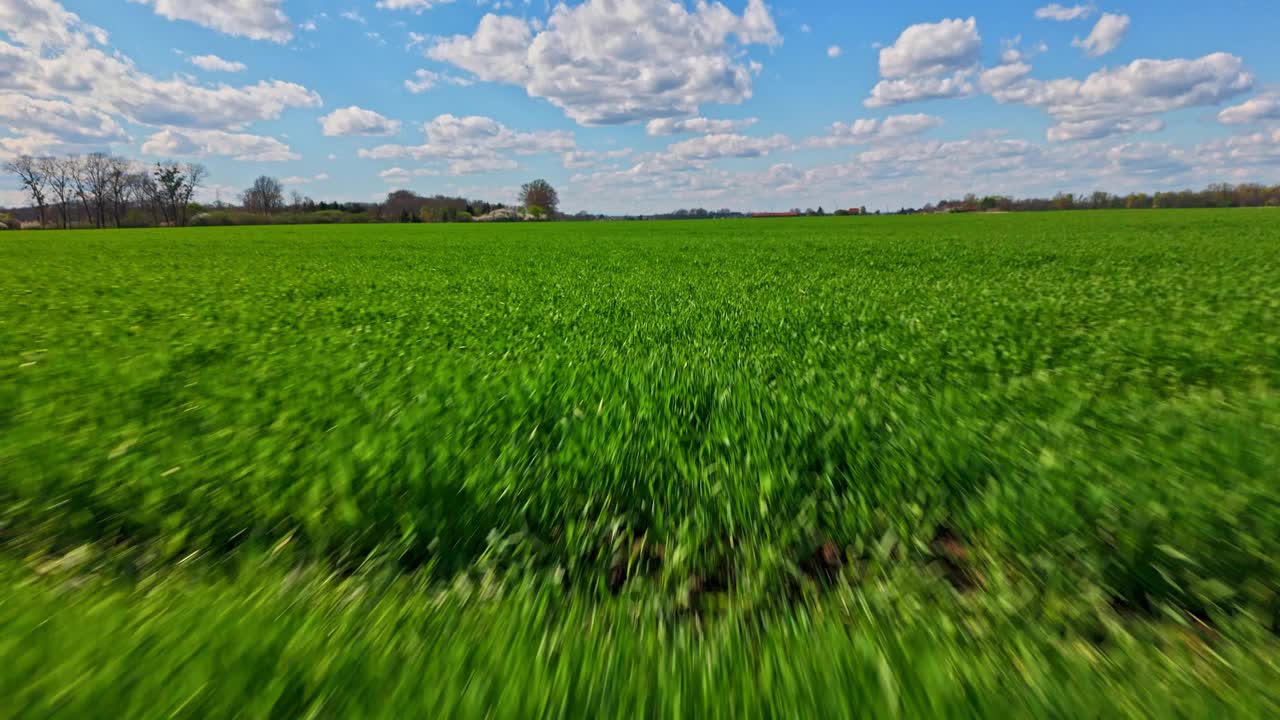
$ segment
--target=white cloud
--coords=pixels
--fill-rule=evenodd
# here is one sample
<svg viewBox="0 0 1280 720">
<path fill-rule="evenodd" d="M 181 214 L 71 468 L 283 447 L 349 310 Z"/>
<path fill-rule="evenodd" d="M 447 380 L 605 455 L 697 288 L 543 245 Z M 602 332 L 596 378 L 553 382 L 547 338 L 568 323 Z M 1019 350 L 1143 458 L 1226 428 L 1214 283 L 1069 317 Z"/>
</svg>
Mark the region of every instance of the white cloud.
<svg viewBox="0 0 1280 720">
<path fill-rule="evenodd" d="M 862 144 L 914 135 L 942 126 L 944 122 L 942 118 L 924 114 L 911 114 L 909 115 L 896 115 L 881 119 L 862 118 L 849 123 L 837 122 L 833 124 L 826 136 L 810 138 L 803 144 L 810 147 L 832 147 Z"/>
<path fill-rule="evenodd" d="M 582 125 L 610 125 L 695 114 L 702 103 L 738 104 L 752 96 L 752 64 L 742 57 L 742 49 L 752 44 L 777 45 L 782 41 L 763 0 L 750 0 L 740 16 L 719 3 L 700 2 L 692 11 L 676 0 L 589 0 L 577 6 L 556 5 L 542 30 L 519 18 L 488 14 L 480 22 L 474 34 L 441 39 L 427 51 L 429 57 L 464 68 L 483 80 L 523 86 L 530 96 L 546 99 Z"/>
<path fill-rule="evenodd" d="M 974 86 L 969 80 L 971 72 L 963 71 L 944 77 L 922 76 L 880 81 L 873 89 L 869 98 L 863 104 L 869 108 L 882 108 L 900 104 L 935 99 L 967 97 L 974 94 Z"/>
<path fill-rule="evenodd" d="M 20 71 L 10 75 L 0 75 L 0 89 L 34 91 L 89 102 L 103 110 L 118 113 L 142 124 L 214 127 L 239 127 L 255 120 L 274 119 L 289 107 L 317 107 L 322 103 L 319 95 L 297 84 L 274 80 L 238 87 L 222 84 L 211 87 L 196 84 L 179 77 L 163 80 L 139 71 L 128 58 L 94 48 L 70 46 L 59 55 L 40 55 L 22 50 L 16 55 Z"/>
<path fill-rule="evenodd" d="M 1221 111 L 1218 116 L 1219 121 L 1225 124 L 1247 124 L 1268 121 L 1280 121 L 1280 91 L 1275 91 L 1257 96 L 1239 105 L 1229 107 Z"/>
<path fill-rule="evenodd" d="M 1192 170 L 1185 152 L 1166 144 L 1148 143 L 1132 143 L 1120 145 L 1109 149 L 1104 154 L 1107 163 L 1106 172 L 1131 176 L 1156 176 L 1167 180 Z"/>
<path fill-rule="evenodd" d="M 282 9 L 283 0 L 129 0 L 133 2 L 153 6 L 156 14 L 169 19 L 189 21 L 230 35 L 283 43 L 292 39 L 292 23 Z"/>
<path fill-rule="evenodd" d="M 0 92 L 0 122 L 12 132 L 30 138 L 26 154 L 39 154 L 57 149 L 103 149 L 109 144 L 125 142 L 129 139 L 119 124 L 108 115 L 90 107 L 58 100 L 42 99 L 21 94 Z"/>
<path fill-rule="evenodd" d="M 1036 9 L 1035 16 L 1039 20 L 1068 21 L 1086 19 L 1096 13 L 1096 8 L 1092 5 L 1078 5 L 1067 7 L 1056 3 Z"/>
<path fill-rule="evenodd" d="M 323 135 L 328 137 L 358 135 L 369 136 L 385 136 L 397 134 L 402 126 L 400 121 L 387 118 L 376 112 L 355 106 L 337 109 L 329 114 L 319 118 Z"/>
<path fill-rule="evenodd" d="M 967 97 L 975 92 L 970 78 L 977 71 L 982 42 L 974 17 L 914 25 L 904 30 L 895 43 L 881 49 L 879 63 L 882 80 L 872 89 L 870 97 L 863 102 L 866 107 L 878 108 L 933 99 Z"/>
<path fill-rule="evenodd" d="M 1002 47 L 1001 62 L 1005 64 L 1024 62 L 1048 51 L 1048 45 L 1042 41 L 1037 43 L 1029 49 L 1022 48 L 1022 35 L 1009 39 L 1001 40 Z"/>
<path fill-rule="evenodd" d="M 838 45 L 832 45 L 826 51 L 828 58 L 833 59 L 839 58 L 843 54 L 842 48 Z"/>
<path fill-rule="evenodd" d="M 441 175 L 441 171 L 430 168 L 422 168 L 408 169 L 400 167 L 394 167 L 378 173 L 378 177 L 389 183 L 406 183 L 416 177 L 422 177 L 437 176 Z"/>
<path fill-rule="evenodd" d="M 944 20 L 940 22 L 914 25 L 904 30 L 894 44 L 880 50 L 879 64 L 881 76 L 886 79 L 949 74 L 970 68 L 977 64 L 982 45 L 975 18 L 957 19 Z"/>
<path fill-rule="evenodd" d="M 1011 62 L 1013 63 L 998 66 L 984 71 L 980 77 L 979 84 L 984 92 L 991 94 L 1008 87 L 1028 76 L 1032 69 L 1030 65 L 1022 62 Z"/>
<path fill-rule="evenodd" d="M 350 10 L 339 13 L 341 18 L 360 24 L 367 24 L 367 20 L 356 10 Z"/>
<path fill-rule="evenodd" d="M 417 146 L 395 145 L 384 145 L 358 151 L 358 157 L 369 159 L 413 159 L 423 161 L 448 162 L 449 173 L 457 175 L 513 169 L 519 166 L 510 156 L 521 156 L 541 154 L 562 154 L 576 149 L 576 144 L 571 133 L 560 131 L 521 132 L 513 130 L 491 118 L 480 116 L 459 117 L 444 113 L 423 126 L 426 143 Z"/>
<path fill-rule="evenodd" d="M 420 69 L 414 72 L 414 78 L 405 80 L 404 87 L 413 94 L 420 94 L 428 91 L 443 83 L 456 86 L 469 86 L 473 84 L 471 80 L 451 75 L 447 73 L 439 73 L 425 69 Z"/>
<path fill-rule="evenodd" d="M 1280 128 L 1269 133 L 1261 132 L 1212 140 L 1197 146 L 1194 150 L 1194 163 L 1213 178 L 1249 182 L 1258 180 L 1257 173 L 1259 168 L 1273 169 L 1280 161 Z"/>
<path fill-rule="evenodd" d="M 1164 129 L 1165 122 L 1157 118 L 1099 118 L 1101 119 L 1059 122 L 1048 130 L 1047 137 L 1050 141 L 1059 142 L 1099 139 L 1117 135 L 1157 132 Z"/>
<path fill-rule="evenodd" d="M 161 79 L 140 71 L 128 56 L 100 46 L 107 36 L 95 27 L 83 25 L 75 15 L 66 12 L 52 0 L 9 0 L 0 6 L 0 28 L 18 45 L 0 42 L 0 91 L 12 91 L 84 104 L 106 114 L 119 115 L 145 125 L 239 128 L 256 120 L 274 119 L 289 107 L 316 107 L 322 103 L 318 94 L 296 84 L 274 80 L 238 87 L 223 84 L 202 85 L 182 76 Z M 33 21 L 34 33 L 11 23 Z M 61 29 L 49 23 L 67 22 Z"/>
<path fill-rule="evenodd" d="M 245 71 L 247 67 L 244 63 L 235 61 L 228 61 L 216 55 L 211 54 L 188 57 L 188 62 L 204 70 L 211 72 L 228 72 L 232 73 Z"/>
<path fill-rule="evenodd" d="M 690 118 L 660 118 L 649 121 L 646 126 L 646 133 L 651 136 L 659 136 L 681 134 L 706 134 L 729 133 L 749 127 L 759 121 L 756 117 L 739 120 L 723 119 L 713 119 L 700 117 Z"/>
<path fill-rule="evenodd" d="M 328 180 L 330 176 L 326 173 L 322 173 L 312 176 L 291 176 L 283 178 L 281 181 L 285 186 L 290 186 L 307 185 L 319 182 L 323 182 Z"/>
<path fill-rule="evenodd" d="M 751 137 L 738 134 L 723 133 L 697 137 L 670 145 L 665 152 L 669 157 L 681 160 L 705 161 L 723 158 L 751 158 L 765 156 L 772 152 L 790 147 L 791 143 L 785 135 L 777 134 L 767 137 Z"/>
<path fill-rule="evenodd" d="M 1082 40 L 1078 38 L 1072 41 L 1072 45 L 1083 49 L 1089 57 L 1100 57 L 1117 48 L 1127 32 L 1131 22 L 1129 16 L 1105 13 L 1100 18 L 1088 36 Z"/>
<path fill-rule="evenodd" d="M 280 162 L 300 159 L 299 155 L 293 152 L 288 145 L 274 138 L 244 133 L 233 133 L 216 130 L 202 130 L 167 128 L 150 136 L 140 148 L 144 154 L 168 157 L 192 157 L 227 156 L 239 161 L 262 162 Z"/>
<path fill-rule="evenodd" d="M 107 41 L 107 33 L 100 28 L 83 22 L 76 14 L 68 11 L 53 0 L 3 0 L 0 4 L 0 31 L 8 34 L 17 42 L 39 48 L 46 45 L 61 46 L 91 42 L 104 45 Z"/>
<path fill-rule="evenodd" d="M 419 13 L 439 5 L 451 3 L 454 0 L 379 0 L 375 6 L 381 9 L 394 10 L 408 10 Z"/>
<path fill-rule="evenodd" d="M 634 152 L 628 148 L 606 151 L 582 150 L 576 150 L 567 152 L 562 155 L 562 161 L 565 168 L 578 169 L 594 167 L 603 162 L 620 159 L 630 155 Z"/>
<path fill-rule="evenodd" d="M 1137 123 L 1135 119 L 1190 107 L 1214 105 L 1239 95 L 1252 88 L 1254 80 L 1239 57 L 1224 53 L 1215 53 L 1198 59 L 1136 60 L 1127 65 L 1098 71 L 1081 81 L 1069 78 L 1042 81 L 1025 76 L 1029 68 L 1019 66 L 1005 70 L 996 69 L 983 74 L 983 87 L 997 102 L 1029 105 L 1043 110 L 1059 124 L 1050 131 L 1050 139 L 1096 138 L 1111 134 L 1148 131 L 1154 126 L 1150 123 Z M 994 78 L 997 71 L 1008 74 Z"/>
</svg>

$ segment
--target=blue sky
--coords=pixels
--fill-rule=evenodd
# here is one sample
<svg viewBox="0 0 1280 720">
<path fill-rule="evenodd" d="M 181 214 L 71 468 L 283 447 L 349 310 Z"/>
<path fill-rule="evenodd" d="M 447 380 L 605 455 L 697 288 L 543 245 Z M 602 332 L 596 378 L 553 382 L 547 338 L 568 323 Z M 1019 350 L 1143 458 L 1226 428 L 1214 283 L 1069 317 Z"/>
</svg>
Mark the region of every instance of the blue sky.
<svg viewBox="0 0 1280 720">
<path fill-rule="evenodd" d="M 230 200 L 258 174 L 268 173 L 315 199 L 374 200 L 399 187 L 510 202 L 522 181 L 544 176 L 559 188 L 567 211 L 644 212 L 690 207 L 753 209 L 859 206 L 893 209 L 972 191 L 1021 195 L 1193 187 L 1215 182 L 1280 182 L 1280 53 L 1274 52 L 1274 0 L 1066 2 L 931 2 L 596 0 L 569 2 L 464 0 L 0 0 L 0 156 L 107 151 L 142 161 L 197 159 L 212 170 L 207 196 Z M 0 205 L 16 200 L 16 185 L 0 179 Z"/>
</svg>

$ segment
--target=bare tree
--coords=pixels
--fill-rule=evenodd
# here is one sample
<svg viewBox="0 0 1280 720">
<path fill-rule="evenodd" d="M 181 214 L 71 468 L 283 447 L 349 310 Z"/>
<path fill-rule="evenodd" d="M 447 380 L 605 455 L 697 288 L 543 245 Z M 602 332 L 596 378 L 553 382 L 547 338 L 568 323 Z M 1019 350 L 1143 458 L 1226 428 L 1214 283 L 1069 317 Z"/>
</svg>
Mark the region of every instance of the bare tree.
<svg viewBox="0 0 1280 720">
<path fill-rule="evenodd" d="M 22 186 L 31 198 L 33 205 L 38 208 L 40 226 L 44 227 L 46 216 L 46 195 L 47 177 L 44 172 L 44 163 L 27 155 L 23 155 L 5 163 L 4 170 L 9 173 L 17 175 Z"/>
<path fill-rule="evenodd" d="M 280 210 L 284 205 L 284 192 L 282 184 L 276 179 L 268 176 L 261 176 L 256 179 L 251 187 L 244 191 L 242 201 L 246 210 L 256 213 L 271 214 Z"/>
<path fill-rule="evenodd" d="M 90 199 L 91 195 L 90 186 L 86 169 L 86 159 L 79 156 L 68 156 L 65 161 L 66 169 L 69 175 L 72 190 L 74 195 L 79 201 L 89 222 L 93 222 L 93 213 Z"/>
<path fill-rule="evenodd" d="M 107 214 L 110 192 L 111 158 L 103 153 L 92 153 L 84 157 L 81 167 L 84 191 L 87 197 L 86 205 L 91 208 L 91 218 L 99 229 L 107 226 Z"/>
<path fill-rule="evenodd" d="M 139 172 L 135 177 L 135 191 L 139 197 L 139 203 L 146 206 L 152 215 L 152 224 L 157 227 L 161 226 L 165 221 L 166 214 L 165 209 L 165 197 L 155 176 L 150 171 Z"/>
<path fill-rule="evenodd" d="M 70 228 L 70 216 L 71 204 L 74 199 L 74 193 L 71 164 L 67 161 L 52 157 L 46 157 L 41 160 L 42 166 L 42 171 L 45 175 L 51 196 L 59 215 L 60 226 L 65 229 Z"/>
<path fill-rule="evenodd" d="M 304 199 L 301 193 L 296 190 L 291 192 L 291 210 L 298 212 L 302 211 L 304 203 Z"/>
<path fill-rule="evenodd" d="M 188 211 L 193 201 L 195 195 L 208 177 L 208 170 L 204 165 L 196 163 L 189 163 L 183 166 L 186 180 L 181 192 L 181 200 L 180 225 L 185 226 L 188 220 Z"/>
<path fill-rule="evenodd" d="M 106 178 L 107 200 L 109 205 L 114 226 L 118 228 L 122 226 L 123 221 L 128 209 L 128 198 L 130 178 L 132 167 L 130 161 L 120 157 L 109 157 L 107 163 L 107 173 Z"/>
</svg>

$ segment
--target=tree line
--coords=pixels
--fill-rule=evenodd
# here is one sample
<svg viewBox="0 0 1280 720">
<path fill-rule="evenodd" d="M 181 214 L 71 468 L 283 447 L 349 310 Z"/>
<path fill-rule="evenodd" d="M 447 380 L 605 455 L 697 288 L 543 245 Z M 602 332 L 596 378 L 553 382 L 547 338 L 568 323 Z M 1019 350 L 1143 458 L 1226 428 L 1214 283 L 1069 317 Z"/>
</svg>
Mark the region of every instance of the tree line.
<svg viewBox="0 0 1280 720">
<path fill-rule="evenodd" d="M 441 195 L 423 196 L 409 190 L 396 190 L 383 203 L 317 202 L 294 191 L 287 196 L 284 184 L 273 176 L 260 176 L 238 196 L 239 205 L 216 202 L 207 206 L 195 203 L 195 195 L 208 179 L 207 169 L 201 164 L 163 162 L 148 166 L 103 152 L 57 158 L 23 155 L 3 163 L 3 171 L 16 176 L 29 201 L 37 227 L 69 229 L 75 227 L 113 228 L 159 226 L 386 222 L 463 222 L 472 220 L 505 221 L 559 218 L 558 192 L 544 179 L 524 184 L 515 206 Z M 22 226 L 17 219 L 5 215 L 3 228 Z"/>
<path fill-rule="evenodd" d="M 158 163 L 153 166 L 143 166 L 127 159 L 100 153 L 60 157 L 35 157 L 24 155 L 4 163 L 5 171 L 16 176 L 36 212 L 41 227 L 53 226 L 66 229 L 77 226 L 88 226 L 97 228 L 172 225 L 180 226 L 188 223 L 193 196 L 207 179 L 207 170 L 200 164 Z"/>
<path fill-rule="evenodd" d="M 993 211 L 1020 212 L 1081 210 L 1158 209 L 1262 207 L 1280 207 L 1280 185 L 1244 184 L 1237 185 L 1218 183 L 1199 191 L 1187 190 L 1167 192 L 1118 194 L 1099 191 L 1088 194 L 1059 193 L 1051 198 L 1031 198 L 1017 199 L 1005 196 L 993 195 L 979 197 L 971 193 L 960 200 L 945 200 L 924 207 L 918 212 L 988 212 Z"/>
</svg>

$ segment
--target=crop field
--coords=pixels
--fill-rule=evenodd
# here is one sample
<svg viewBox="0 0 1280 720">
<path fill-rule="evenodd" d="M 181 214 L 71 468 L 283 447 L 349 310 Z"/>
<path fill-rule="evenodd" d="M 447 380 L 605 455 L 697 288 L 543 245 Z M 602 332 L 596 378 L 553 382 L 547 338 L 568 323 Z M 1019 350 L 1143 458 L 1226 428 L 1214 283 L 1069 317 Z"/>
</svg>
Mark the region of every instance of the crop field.
<svg viewBox="0 0 1280 720">
<path fill-rule="evenodd" d="M 676 222 L 346 226 L 11 233 L 0 237 L 0 658 L 0 717 L 963 717 L 1280 717 L 1280 213 L 1236 210 Z"/>
</svg>

